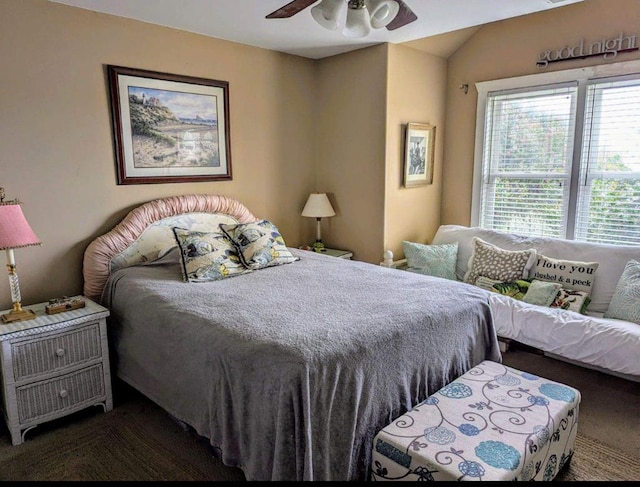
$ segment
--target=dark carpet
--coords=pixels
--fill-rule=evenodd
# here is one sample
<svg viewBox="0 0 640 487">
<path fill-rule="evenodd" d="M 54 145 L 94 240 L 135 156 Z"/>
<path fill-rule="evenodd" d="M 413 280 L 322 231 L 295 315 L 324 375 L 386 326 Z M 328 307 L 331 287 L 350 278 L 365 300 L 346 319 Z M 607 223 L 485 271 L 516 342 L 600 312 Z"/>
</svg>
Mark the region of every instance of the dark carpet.
<svg viewBox="0 0 640 487">
<path fill-rule="evenodd" d="M 245 480 L 242 470 L 223 465 L 208 442 L 190 430 L 184 429 L 157 405 L 119 381 L 114 382 L 114 410 L 104 414 L 101 408 L 93 408 L 41 425 L 27 433 L 26 442 L 12 447 L 9 434 L 4 423 L 0 423 L 0 481 L 202 481 L 207 480 L 224 481 Z M 583 402 L 586 407 L 585 426 L 579 426 L 574 455 L 571 463 L 555 479 L 563 481 L 625 481 L 640 480 L 640 456 L 633 452 L 587 435 L 597 434 L 604 438 L 612 437 L 589 425 L 591 421 L 601 429 L 610 411 L 596 409 L 591 399 L 598 391 L 583 390 Z M 511 365 L 515 366 L 519 358 L 534 370 L 536 361 L 541 363 L 537 366 L 554 376 L 553 366 L 562 371 L 569 370 L 573 378 L 583 373 L 590 378 L 589 383 L 597 383 L 592 372 L 545 358 L 512 355 Z M 637 410 L 633 404 L 628 404 L 629 427 L 637 429 Z M 628 386 L 631 403 L 636 399 L 636 385 L 622 380 L 622 386 Z M 636 438 L 638 432 L 626 430 L 630 438 Z M 610 385 L 613 378 L 605 377 L 605 384 Z M 582 388 L 587 389 L 587 382 L 583 382 Z"/>
</svg>

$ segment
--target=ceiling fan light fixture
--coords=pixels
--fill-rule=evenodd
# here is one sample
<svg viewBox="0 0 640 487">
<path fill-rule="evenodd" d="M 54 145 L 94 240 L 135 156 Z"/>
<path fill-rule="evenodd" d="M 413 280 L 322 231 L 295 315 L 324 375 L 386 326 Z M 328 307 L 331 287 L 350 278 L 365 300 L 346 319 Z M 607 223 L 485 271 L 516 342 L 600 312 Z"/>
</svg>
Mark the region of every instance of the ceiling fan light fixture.
<svg viewBox="0 0 640 487">
<path fill-rule="evenodd" d="M 347 14 L 345 27 L 343 31 L 343 35 L 356 38 L 365 37 L 371 32 L 371 25 L 369 13 L 367 8 L 364 4 L 364 2 L 354 2 L 350 0 Z M 352 6 L 353 3 L 358 3 L 357 7 Z"/>
<path fill-rule="evenodd" d="M 266 19 L 287 19 L 311 7 L 311 17 L 326 30 L 339 31 L 345 36 L 350 37 L 365 37 L 371 33 L 371 29 L 380 29 L 384 27 L 389 31 L 393 31 L 417 20 L 417 16 L 408 6 L 404 0 L 291 0 L 283 6 L 267 15 Z M 549 1 L 571 1 L 569 0 L 545 0 Z"/>
<path fill-rule="evenodd" d="M 318 24 L 329 30 L 338 30 L 338 23 L 341 12 L 345 5 L 345 0 L 322 0 L 319 4 L 311 9 L 311 14 Z"/>
<path fill-rule="evenodd" d="M 365 0 L 366 5 L 370 13 L 371 25 L 374 29 L 377 29 L 385 27 L 397 16 L 400 6 L 395 0 Z"/>
</svg>

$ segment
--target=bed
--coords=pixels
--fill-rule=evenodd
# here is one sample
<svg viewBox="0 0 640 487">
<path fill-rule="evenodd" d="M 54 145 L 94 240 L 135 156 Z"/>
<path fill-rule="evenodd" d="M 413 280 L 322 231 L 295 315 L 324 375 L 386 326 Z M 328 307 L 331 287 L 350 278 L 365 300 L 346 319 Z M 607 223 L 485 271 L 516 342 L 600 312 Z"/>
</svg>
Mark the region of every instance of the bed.
<svg viewBox="0 0 640 487">
<path fill-rule="evenodd" d="M 295 260 L 210 282 L 184 282 L 183 258 L 173 228 L 218 233 L 222 227 L 259 221 L 240 201 L 220 195 L 185 195 L 149 201 L 132 210 L 117 226 L 88 245 L 83 259 L 84 295 L 110 308 L 109 331 L 115 374 L 211 442 L 215 453 L 226 465 L 240 467 L 248 480 L 369 480 L 373 438 L 380 429 L 483 360 L 502 362 L 486 292 L 475 286 L 291 248 L 287 248 Z"/>
</svg>

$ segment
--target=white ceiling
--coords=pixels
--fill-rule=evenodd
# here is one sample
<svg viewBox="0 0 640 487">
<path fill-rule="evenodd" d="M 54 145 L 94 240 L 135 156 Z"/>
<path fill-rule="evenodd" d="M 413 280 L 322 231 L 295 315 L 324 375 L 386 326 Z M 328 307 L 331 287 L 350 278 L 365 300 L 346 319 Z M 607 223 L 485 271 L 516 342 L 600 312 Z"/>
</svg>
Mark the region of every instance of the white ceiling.
<svg viewBox="0 0 640 487">
<path fill-rule="evenodd" d="M 266 15 L 287 4 L 291 0 L 49 0 L 54 2 L 133 19 L 227 40 L 315 59 L 321 58 L 381 43 L 391 43 L 396 44 L 477 26 L 491 22 L 568 5 L 583 0 L 404 0 L 419 19 L 392 32 L 385 28 L 373 30 L 368 37 L 361 39 L 346 38 L 338 32 L 327 30 L 316 23 L 310 15 L 310 7 L 287 19 L 265 19 Z"/>
</svg>

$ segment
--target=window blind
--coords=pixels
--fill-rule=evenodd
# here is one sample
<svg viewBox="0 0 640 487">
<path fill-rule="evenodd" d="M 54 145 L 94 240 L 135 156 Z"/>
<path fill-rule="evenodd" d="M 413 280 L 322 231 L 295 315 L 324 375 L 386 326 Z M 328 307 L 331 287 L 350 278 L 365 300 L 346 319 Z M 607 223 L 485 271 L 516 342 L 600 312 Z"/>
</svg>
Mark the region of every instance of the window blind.
<svg viewBox="0 0 640 487">
<path fill-rule="evenodd" d="M 590 81 L 587 87 L 585 107 L 585 114 L 576 221 L 576 239 L 595 242 L 618 244 L 640 244 L 640 78 L 627 78 Z"/>
<path fill-rule="evenodd" d="M 577 83 L 522 90 L 488 92 L 482 158 L 483 170 L 480 208 L 480 226 L 506 232 L 563 238 L 566 234 L 570 197 L 573 145 L 576 115 Z"/>
</svg>

